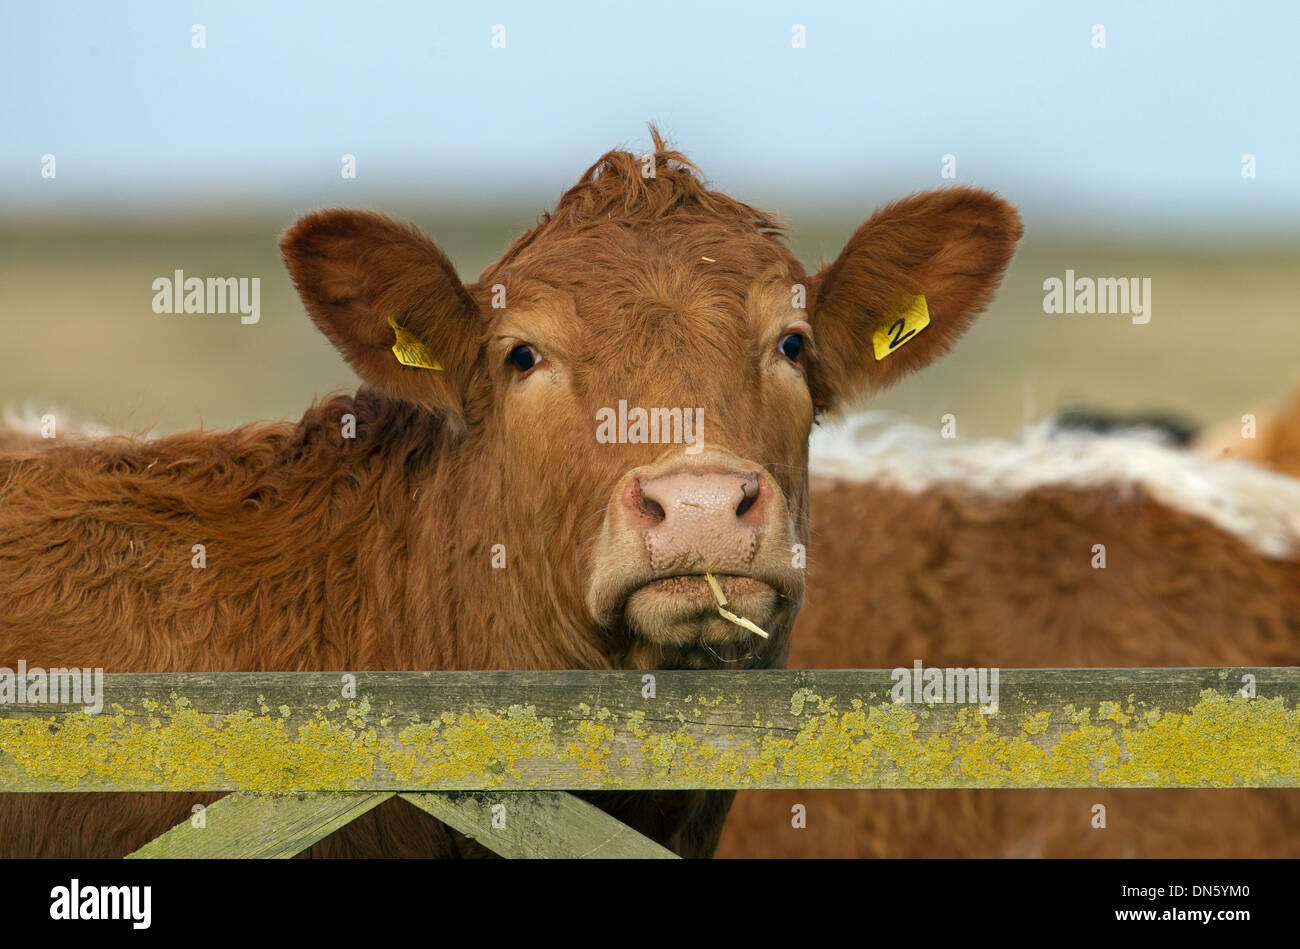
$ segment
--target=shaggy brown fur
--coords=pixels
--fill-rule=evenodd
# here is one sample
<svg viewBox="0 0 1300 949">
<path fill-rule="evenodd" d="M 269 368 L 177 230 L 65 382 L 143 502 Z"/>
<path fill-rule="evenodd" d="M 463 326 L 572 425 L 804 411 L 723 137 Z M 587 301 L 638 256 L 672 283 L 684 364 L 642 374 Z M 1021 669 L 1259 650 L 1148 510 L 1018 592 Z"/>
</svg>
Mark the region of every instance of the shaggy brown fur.
<svg viewBox="0 0 1300 949">
<path fill-rule="evenodd" d="M 281 241 L 286 263 L 312 318 L 364 378 L 360 393 L 316 404 L 299 423 L 258 424 L 222 434 L 187 434 L 146 442 L 117 439 L 18 450 L 0 459 L 0 664 L 104 667 L 111 671 L 718 667 L 698 644 L 667 648 L 593 619 L 584 605 L 594 542 L 620 476 L 655 459 L 662 446 L 596 444 L 594 410 L 618 403 L 705 408 L 708 444 L 762 466 L 778 485 L 800 540 L 807 539 L 807 441 L 815 409 L 829 409 L 941 354 L 986 303 L 1020 235 L 1016 213 L 993 195 L 961 188 L 914 196 L 871 219 L 832 265 L 811 279 L 780 240 L 771 217 L 704 187 L 683 156 L 665 149 L 656 132 L 653 178 L 630 153 L 610 152 L 474 285 L 463 285 L 438 247 L 411 226 L 360 211 L 308 214 Z M 187 816 L 195 796 L 0 796 L 0 853 L 10 855 L 123 854 Z M 711 852 L 731 797 L 721 793 L 591 795 L 614 815 L 687 856 Z M 394 801 L 312 850 L 315 854 L 478 855 L 483 849 Z M 892 314 L 883 302 L 914 292 L 932 293 L 931 326 L 884 366 L 862 342 Z M 438 372 L 399 365 L 390 318 L 416 336 L 444 367 Z M 795 603 L 747 664 L 760 667 L 784 662 Z M 776 343 L 794 325 L 810 339 L 797 361 L 780 355 Z M 525 373 L 506 358 L 521 342 L 536 346 L 542 360 Z M 815 309 L 792 311 L 792 287 L 803 282 Z M 506 548 L 507 570 L 490 566 L 496 544 Z M 346 416 L 356 417 L 356 439 L 341 436 Z M 206 549 L 206 568 L 190 564 L 199 543 Z"/>
<path fill-rule="evenodd" d="M 789 662 L 795 668 L 893 668 L 920 659 L 931 666 L 1077 667 L 1300 665 L 1300 562 L 1268 559 L 1201 519 L 1164 506 L 1139 490 L 1042 488 L 1008 499 L 975 499 L 956 486 L 914 494 L 862 483 L 828 483 L 812 491 L 813 542 L 809 549 L 808 588 Z M 742 791 L 725 830 L 719 856 L 1048 856 L 1225 857 L 1300 856 L 1300 793 L 1284 790 L 952 791 Z M 790 826 L 791 805 L 807 805 L 807 829 Z M 1091 567 L 1091 547 L 1098 542 L 1107 547 L 1107 568 Z M 1093 830 L 1091 806 L 1106 804 L 1108 828 Z"/>
</svg>

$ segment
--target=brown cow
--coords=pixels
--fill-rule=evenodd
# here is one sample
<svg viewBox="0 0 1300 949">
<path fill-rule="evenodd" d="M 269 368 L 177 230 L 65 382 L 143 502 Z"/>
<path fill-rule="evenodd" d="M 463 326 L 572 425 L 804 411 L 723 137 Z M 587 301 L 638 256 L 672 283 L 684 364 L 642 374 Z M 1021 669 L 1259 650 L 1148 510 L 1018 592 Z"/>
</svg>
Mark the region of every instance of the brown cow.
<svg viewBox="0 0 1300 949">
<path fill-rule="evenodd" d="M 831 264 L 810 278 L 785 245 L 771 216 L 704 187 L 690 164 L 655 136 L 653 161 L 610 151 L 473 285 L 463 285 L 438 247 L 414 227 L 366 212 L 330 211 L 305 216 L 282 239 L 284 259 L 313 320 L 363 378 L 357 396 L 319 402 L 297 423 L 258 424 L 219 434 L 187 434 L 150 441 L 107 438 L 0 457 L 0 663 L 95 667 L 118 671 L 569 668 L 724 668 L 782 666 L 805 585 L 791 548 L 807 541 L 807 444 L 815 419 L 945 353 L 989 300 L 1021 234 L 1017 212 L 992 194 L 960 187 L 914 195 L 876 212 Z M 123 854 L 188 816 L 193 796 L 0 796 L 0 851 L 10 855 Z M 685 855 L 711 853 L 731 798 L 730 793 L 591 794 L 607 811 Z M 318 854 L 483 854 L 482 847 L 392 801 L 312 850 Z M 634 409 L 694 410 L 693 429 L 649 442 L 634 422 L 610 444 L 598 426 L 622 402 Z M 772 633 L 766 642 L 717 616 L 702 571 L 711 566 L 738 612 Z M 916 296 L 924 295 L 931 323 L 922 328 Z M 877 330 L 887 334 L 884 359 L 875 356 Z"/>
<path fill-rule="evenodd" d="M 808 590 L 792 641 L 790 664 L 794 668 L 934 666 L 1073 667 L 1300 665 L 1300 481 L 1244 464 L 1220 463 L 1143 438 L 1035 431 L 1020 441 L 946 442 L 934 431 L 865 423 L 813 448 Z M 724 856 L 876 856 L 1225 857 L 1300 856 L 1300 792 L 1285 790 L 1136 790 L 766 791 L 740 793 L 717 853 Z M 806 830 L 791 827 L 791 806 L 806 805 Z M 1107 806 L 1107 829 L 1093 829 L 1093 806 Z M 1093 547 L 1105 545 L 1104 568 Z"/>
<path fill-rule="evenodd" d="M 1282 404 L 1258 409 L 1239 419 L 1234 419 L 1216 426 L 1199 437 L 1195 444 L 1195 450 L 1215 459 L 1248 461 L 1295 477 L 1300 477 L 1300 385 L 1296 385 Z"/>
</svg>

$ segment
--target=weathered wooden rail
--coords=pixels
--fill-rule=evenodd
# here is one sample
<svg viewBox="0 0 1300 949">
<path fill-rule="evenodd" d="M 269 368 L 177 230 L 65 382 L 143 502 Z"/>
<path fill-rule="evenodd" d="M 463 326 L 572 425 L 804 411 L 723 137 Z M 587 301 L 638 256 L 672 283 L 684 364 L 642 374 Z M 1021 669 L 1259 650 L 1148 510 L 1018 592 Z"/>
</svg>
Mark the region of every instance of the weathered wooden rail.
<svg viewBox="0 0 1300 949">
<path fill-rule="evenodd" d="M 188 821 L 141 849 L 135 856 L 293 856 L 395 793 L 506 856 L 672 856 L 666 851 L 566 791 L 595 789 L 848 788 L 1300 787 L 1300 667 L 1279 668 L 999 670 L 996 710 L 973 701 L 897 702 L 890 670 L 716 672 L 475 672 L 116 674 L 103 676 L 103 710 L 89 715 L 80 705 L 43 702 L 0 705 L 0 792 L 233 791 L 204 812 L 201 828 Z"/>
</svg>

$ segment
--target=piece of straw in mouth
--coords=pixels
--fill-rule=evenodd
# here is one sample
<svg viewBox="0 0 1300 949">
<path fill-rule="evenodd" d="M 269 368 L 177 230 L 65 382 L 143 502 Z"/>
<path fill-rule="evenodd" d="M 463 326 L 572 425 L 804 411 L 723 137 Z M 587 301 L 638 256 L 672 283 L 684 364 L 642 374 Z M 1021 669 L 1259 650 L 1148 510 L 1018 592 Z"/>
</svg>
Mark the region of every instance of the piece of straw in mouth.
<svg viewBox="0 0 1300 949">
<path fill-rule="evenodd" d="M 711 573 L 705 572 L 705 578 L 716 600 L 718 613 L 725 619 L 766 639 L 771 637 L 767 633 L 751 621 L 739 616 L 724 608 L 728 601 L 717 579 Z"/>
</svg>

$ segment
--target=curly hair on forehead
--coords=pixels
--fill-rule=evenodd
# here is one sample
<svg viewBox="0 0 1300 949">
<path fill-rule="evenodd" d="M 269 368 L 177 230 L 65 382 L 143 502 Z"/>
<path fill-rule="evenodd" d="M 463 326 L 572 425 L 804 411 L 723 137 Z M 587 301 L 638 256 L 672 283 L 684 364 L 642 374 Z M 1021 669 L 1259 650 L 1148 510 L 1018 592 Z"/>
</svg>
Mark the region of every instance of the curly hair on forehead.
<svg viewBox="0 0 1300 949">
<path fill-rule="evenodd" d="M 676 217 L 694 217 L 716 223 L 731 223 L 773 238 L 785 238 L 785 227 L 776 217 L 717 191 L 710 190 L 699 170 L 683 153 L 669 148 L 656 125 L 649 125 L 654 151 L 641 156 L 622 150 L 611 150 L 598 159 L 560 199 L 554 211 L 541 214 L 537 225 L 513 242 L 496 266 L 508 263 L 529 245 L 546 236 L 578 231 L 614 220 L 649 223 Z"/>
</svg>

